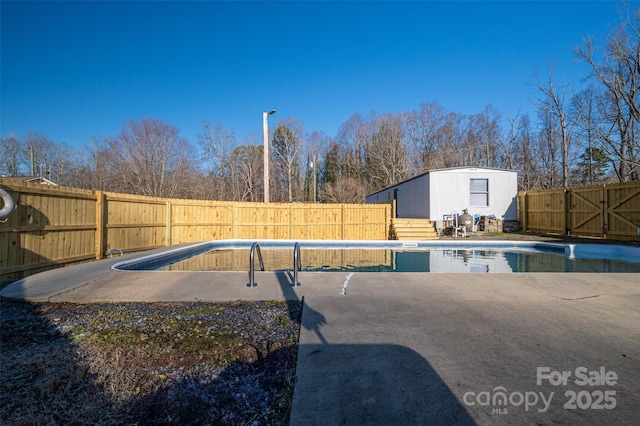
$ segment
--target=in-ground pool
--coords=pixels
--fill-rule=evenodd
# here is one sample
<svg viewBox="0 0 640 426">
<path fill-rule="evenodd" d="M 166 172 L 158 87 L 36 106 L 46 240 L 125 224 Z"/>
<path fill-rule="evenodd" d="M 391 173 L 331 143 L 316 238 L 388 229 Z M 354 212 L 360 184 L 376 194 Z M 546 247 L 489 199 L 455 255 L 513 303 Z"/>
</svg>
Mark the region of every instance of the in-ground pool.
<svg viewBox="0 0 640 426">
<path fill-rule="evenodd" d="M 436 272 L 449 273 L 468 272 L 491 273 L 532 272 L 609 272 L 640 273 L 640 248 L 600 244 L 566 244 L 535 242 L 486 241 L 462 241 L 435 241 L 413 242 L 387 241 L 299 241 L 301 266 L 302 271 L 334 272 L 338 271 L 361 272 Z M 254 241 L 246 240 L 224 240 L 196 244 L 128 261 L 119 262 L 112 267 L 118 270 L 205 271 L 248 271 L 250 263 L 250 249 Z M 292 270 L 295 241 L 262 240 L 258 242 L 266 271 Z M 254 262 L 258 269 L 258 255 L 254 252 Z"/>
</svg>

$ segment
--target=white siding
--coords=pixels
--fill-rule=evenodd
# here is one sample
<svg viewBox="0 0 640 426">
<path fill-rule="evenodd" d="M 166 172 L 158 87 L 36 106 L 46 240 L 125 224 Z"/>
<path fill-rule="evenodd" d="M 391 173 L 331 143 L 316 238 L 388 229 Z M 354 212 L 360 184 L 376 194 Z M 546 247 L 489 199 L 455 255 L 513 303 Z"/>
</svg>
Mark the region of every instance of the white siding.
<svg viewBox="0 0 640 426">
<path fill-rule="evenodd" d="M 500 219 L 509 220 L 517 220 L 517 173 L 513 171 L 483 168 L 454 168 L 448 169 L 434 170 L 379 192 L 366 197 L 366 203 L 384 202 L 392 199 L 397 188 L 397 216 L 404 218 L 428 218 L 433 221 L 442 220 L 444 215 L 449 215 L 453 212 L 460 213 L 466 208 L 472 215 L 477 214 L 483 216 L 493 215 Z M 488 179 L 488 207 L 470 206 L 471 179 Z"/>
<path fill-rule="evenodd" d="M 459 213 L 466 208 L 471 215 L 477 214 L 483 216 L 494 215 L 498 218 L 508 220 L 517 220 L 517 173 L 509 171 L 477 168 L 470 168 L 466 169 L 455 169 L 431 171 L 431 188 L 430 195 L 431 201 L 430 220 L 441 220 L 443 216 L 455 212 Z M 489 202 L 487 207 L 470 206 L 470 185 L 471 179 L 488 179 Z"/>
</svg>

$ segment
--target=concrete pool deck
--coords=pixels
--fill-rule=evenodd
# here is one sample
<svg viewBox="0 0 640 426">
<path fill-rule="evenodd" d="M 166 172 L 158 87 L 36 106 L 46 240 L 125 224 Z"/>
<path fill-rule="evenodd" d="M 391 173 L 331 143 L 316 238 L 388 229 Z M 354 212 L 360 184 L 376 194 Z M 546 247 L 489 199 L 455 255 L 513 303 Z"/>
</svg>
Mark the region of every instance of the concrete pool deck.
<svg viewBox="0 0 640 426">
<path fill-rule="evenodd" d="M 74 302 L 272 300 L 304 300 L 295 390 L 290 424 L 294 425 L 370 424 L 635 424 L 640 416 L 640 274 L 519 273 L 515 274 L 346 273 L 299 273 L 300 287 L 291 287 L 288 273 L 256 272 L 257 287 L 247 288 L 248 272 L 156 272 L 114 271 L 109 268 L 116 262 L 148 252 L 43 272 L 11 284 L 0 291 L 1 298 L 27 301 Z"/>
</svg>

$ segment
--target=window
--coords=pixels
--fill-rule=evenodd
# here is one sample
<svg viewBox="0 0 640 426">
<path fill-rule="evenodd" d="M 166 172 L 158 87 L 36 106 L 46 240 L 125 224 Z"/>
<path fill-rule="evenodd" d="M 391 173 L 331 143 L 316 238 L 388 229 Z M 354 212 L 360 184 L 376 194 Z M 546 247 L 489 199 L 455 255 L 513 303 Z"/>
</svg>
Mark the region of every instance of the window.
<svg viewBox="0 0 640 426">
<path fill-rule="evenodd" d="M 470 207 L 489 207 L 489 196 L 488 179 L 470 179 Z"/>
</svg>

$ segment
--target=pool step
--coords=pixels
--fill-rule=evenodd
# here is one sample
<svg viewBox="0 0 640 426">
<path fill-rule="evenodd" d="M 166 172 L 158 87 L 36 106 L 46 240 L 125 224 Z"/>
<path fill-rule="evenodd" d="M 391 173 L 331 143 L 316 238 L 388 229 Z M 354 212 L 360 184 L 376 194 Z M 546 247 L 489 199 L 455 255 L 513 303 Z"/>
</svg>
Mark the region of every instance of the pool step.
<svg viewBox="0 0 640 426">
<path fill-rule="evenodd" d="M 403 240 L 433 240 L 439 238 L 435 230 L 434 224 L 428 219 L 402 218 L 392 218 L 392 234 L 390 239 Z"/>
</svg>

